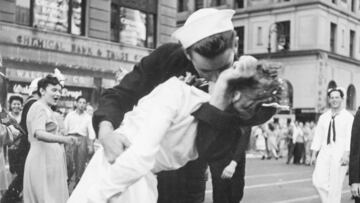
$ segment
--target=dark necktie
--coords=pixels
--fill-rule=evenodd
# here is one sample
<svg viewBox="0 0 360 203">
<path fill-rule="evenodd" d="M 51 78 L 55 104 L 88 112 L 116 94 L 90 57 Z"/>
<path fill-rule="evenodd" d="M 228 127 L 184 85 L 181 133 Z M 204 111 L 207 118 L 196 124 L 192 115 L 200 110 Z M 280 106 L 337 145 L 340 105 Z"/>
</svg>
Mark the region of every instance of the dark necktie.
<svg viewBox="0 0 360 203">
<path fill-rule="evenodd" d="M 333 132 L 333 142 L 337 141 L 336 140 L 335 124 L 335 116 L 337 115 L 333 115 L 331 118 L 329 125 L 328 131 L 327 144 L 330 144 L 331 140 L 331 129 Z"/>
</svg>

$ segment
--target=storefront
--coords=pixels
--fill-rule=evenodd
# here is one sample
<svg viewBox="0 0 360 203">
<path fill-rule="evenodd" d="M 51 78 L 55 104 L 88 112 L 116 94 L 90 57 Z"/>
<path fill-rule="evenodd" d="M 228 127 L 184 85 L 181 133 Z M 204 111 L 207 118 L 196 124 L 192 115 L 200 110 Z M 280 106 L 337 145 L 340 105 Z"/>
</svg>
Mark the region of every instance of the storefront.
<svg viewBox="0 0 360 203">
<path fill-rule="evenodd" d="M 319 113 L 317 113 L 315 108 L 297 108 L 293 110 L 296 116 L 296 120 L 304 123 L 306 122 L 315 121 L 313 122 L 317 121 L 318 117 L 319 117 Z"/>
<path fill-rule="evenodd" d="M 53 73 L 56 68 L 60 70 L 65 77 L 65 87 L 62 93 L 61 107 L 71 108 L 76 97 L 80 95 L 84 96 L 93 106 L 97 105 L 102 89 L 111 87 L 118 83 L 121 78 L 127 73 L 132 70 L 133 66 L 143 57 L 149 54 L 151 50 L 139 47 L 129 47 L 104 41 L 78 36 L 71 36 L 61 33 L 36 30 L 26 27 L 21 27 L 14 25 L 2 24 L 0 21 L 0 52 L 3 57 L 3 71 L 10 80 L 8 88 L 9 93 L 16 93 L 24 95 L 28 95 L 28 86 L 33 79 Z"/>
<path fill-rule="evenodd" d="M 64 75 L 66 81 L 65 86 L 62 90 L 61 94 L 61 98 L 59 102 L 59 108 L 67 110 L 73 108 L 73 105 L 76 98 L 80 96 L 84 96 L 93 105 L 96 101 L 90 99 L 95 97 L 93 94 L 97 94 L 96 88 L 92 79 L 94 78 L 83 76 Z M 48 74 L 52 74 L 49 72 L 45 72 L 15 69 L 10 66 L 6 68 L 6 74 L 9 80 L 7 87 L 7 91 L 9 96 L 13 94 L 22 95 L 26 99 L 31 93 L 29 87 L 31 81 L 37 78 L 46 76 Z"/>
</svg>

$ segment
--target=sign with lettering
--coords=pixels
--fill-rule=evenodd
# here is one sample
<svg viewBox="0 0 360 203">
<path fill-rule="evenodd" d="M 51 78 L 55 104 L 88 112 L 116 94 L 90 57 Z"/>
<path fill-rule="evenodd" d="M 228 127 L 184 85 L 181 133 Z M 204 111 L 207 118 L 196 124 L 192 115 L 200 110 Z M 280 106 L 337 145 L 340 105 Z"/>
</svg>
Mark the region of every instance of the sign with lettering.
<svg viewBox="0 0 360 203">
<path fill-rule="evenodd" d="M 34 79 L 41 77 L 45 77 L 47 75 L 52 73 L 47 72 L 33 71 L 6 68 L 6 75 L 12 80 L 19 81 L 30 82 Z M 65 78 L 65 86 L 70 86 L 87 87 L 91 88 L 95 86 L 94 81 L 92 77 L 83 76 L 69 75 L 64 74 Z"/>
<path fill-rule="evenodd" d="M 126 46 L 119 44 L 93 39 L 60 33 L 52 32 L 48 32 L 40 30 L 33 30 L 33 28 L 24 28 L 20 29 L 10 25 L 0 24 L 0 43 L 12 44 L 29 47 L 37 49 L 52 50 L 66 53 L 92 57 L 97 57 L 124 62 L 135 63 L 139 62 L 141 58 L 148 55 L 151 51 L 151 49 L 143 48 L 142 47 Z"/>
<path fill-rule="evenodd" d="M 33 90 L 28 87 L 30 86 L 26 84 L 14 83 L 15 84 L 10 84 L 12 85 L 10 88 L 10 92 L 13 93 L 25 95 L 31 95 L 31 94 Z M 75 98 L 74 99 L 82 95 L 83 95 L 82 90 L 75 91 L 73 90 L 68 90 L 67 88 L 63 88 L 61 91 L 61 97 L 71 98 Z"/>
</svg>

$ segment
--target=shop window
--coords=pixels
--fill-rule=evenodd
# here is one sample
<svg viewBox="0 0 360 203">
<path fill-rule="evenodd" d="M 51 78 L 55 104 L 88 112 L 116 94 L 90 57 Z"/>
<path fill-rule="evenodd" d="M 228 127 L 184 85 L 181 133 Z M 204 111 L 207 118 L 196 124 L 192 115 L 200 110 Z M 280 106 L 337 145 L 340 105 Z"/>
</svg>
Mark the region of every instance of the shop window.
<svg viewBox="0 0 360 203">
<path fill-rule="evenodd" d="M 16 14 L 15 19 L 16 24 L 23 25 L 31 26 L 30 19 L 30 0 L 16 0 L 16 6 L 15 10 Z"/>
<path fill-rule="evenodd" d="M 238 55 L 240 56 L 244 54 L 244 26 L 239 26 L 241 27 L 236 27 L 235 30 L 237 34 L 238 38 Z"/>
<path fill-rule="evenodd" d="M 113 41 L 131 45 L 143 47 L 154 48 L 155 46 L 155 21 L 155 15 L 138 10 L 119 6 L 114 3 L 111 7 L 111 40 Z"/>
<path fill-rule="evenodd" d="M 63 32 L 71 33 L 77 35 L 84 35 L 85 16 L 84 18 L 85 10 L 85 0 L 34 0 L 32 4 L 32 25 L 39 29 L 49 30 Z"/>
</svg>

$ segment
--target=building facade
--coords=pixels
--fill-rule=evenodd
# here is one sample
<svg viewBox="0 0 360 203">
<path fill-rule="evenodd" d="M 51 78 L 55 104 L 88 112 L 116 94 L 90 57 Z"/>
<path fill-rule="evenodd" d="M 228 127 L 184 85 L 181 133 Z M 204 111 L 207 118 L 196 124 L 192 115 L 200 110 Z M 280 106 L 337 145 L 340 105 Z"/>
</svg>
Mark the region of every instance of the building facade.
<svg viewBox="0 0 360 203">
<path fill-rule="evenodd" d="M 27 94 L 29 83 L 34 79 L 53 72 L 56 67 L 66 76 L 65 87 L 62 93 L 64 106 L 71 106 L 73 99 L 82 94 L 96 106 L 102 88 L 111 87 L 121 80 L 122 76 L 132 70 L 133 66 L 160 44 L 170 41 L 170 36 L 176 26 L 176 2 L 163 0 L 0 0 L 0 54 L 2 58 L 1 72 L 5 73 L 10 80 L 9 92 Z"/>
<path fill-rule="evenodd" d="M 239 54 L 252 54 L 258 58 L 278 61 L 284 64 L 284 69 L 281 76 L 287 79 L 289 90 L 288 102 L 299 120 L 312 120 L 327 108 L 327 89 L 331 87 L 343 87 L 346 95 L 346 108 L 354 112 L 360 103 L 360 94 L 356 92 L 360 87 L 360 61 L 360 2 L 355 0 L 200 0 L 178 0 L 178 25 L 182 24 L 190 13 L 197 9 L 199 5 L 206 7 L 229 8 L 237 10 L 233 20 L 239 39 Z"/>
</svg>

